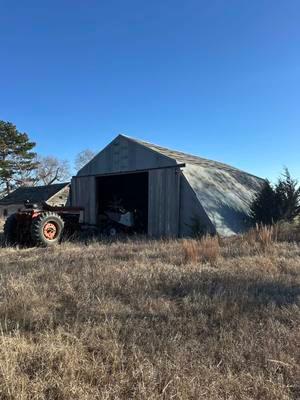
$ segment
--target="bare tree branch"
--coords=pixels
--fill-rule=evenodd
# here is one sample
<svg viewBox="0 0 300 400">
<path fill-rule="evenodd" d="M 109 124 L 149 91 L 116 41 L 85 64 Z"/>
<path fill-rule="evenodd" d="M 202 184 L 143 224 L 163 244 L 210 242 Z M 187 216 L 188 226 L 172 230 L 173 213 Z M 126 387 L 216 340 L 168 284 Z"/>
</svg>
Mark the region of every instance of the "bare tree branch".
<svg viewBox="0 0 300 400">
<path fill-rule="evenodd" d="M 43 157 L 39 156 L 37 159 L 38 165 L 37 169 L 35 173 L 35 185 L 41 184 L 48 185 L 52 184 L 57 181 L 59 182 L 66 181 L 70 179 L 70 169 L 68 161 L 64 160 L 60 160 L 55 157 L 51 156 Z"/>
<path fill-rule="evenodd" d="M 95 154 L 92 150 L 88 149 L 86 149 L 77 154 L 77 155 L 75 159 L 75 167 L 76 171 L 78 171 L 86 165 L 95 155 Z"/>
</svg>

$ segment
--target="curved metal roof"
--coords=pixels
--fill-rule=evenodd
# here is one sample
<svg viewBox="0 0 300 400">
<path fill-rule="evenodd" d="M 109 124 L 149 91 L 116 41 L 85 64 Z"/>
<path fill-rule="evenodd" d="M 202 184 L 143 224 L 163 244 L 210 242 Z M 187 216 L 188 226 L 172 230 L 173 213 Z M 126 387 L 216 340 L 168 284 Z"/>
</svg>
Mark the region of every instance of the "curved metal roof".
<svg viewBox="0 0 300 400">
<path fill-rule="evenodd" d="M 243 231 L 247 226 L 249 211 L 249 207 L 254 195 L 259 191 L 264 181 L 263 179 L 226 164 L 177 151 L 166 148 L 150 143 L 123 135 L 122 136 L 174 160 L 178 163 L 185 163 L 186 167 L 182 171 L 195 193 L 199 201 L 219 234 L 227 236 Z"/>
</svg>

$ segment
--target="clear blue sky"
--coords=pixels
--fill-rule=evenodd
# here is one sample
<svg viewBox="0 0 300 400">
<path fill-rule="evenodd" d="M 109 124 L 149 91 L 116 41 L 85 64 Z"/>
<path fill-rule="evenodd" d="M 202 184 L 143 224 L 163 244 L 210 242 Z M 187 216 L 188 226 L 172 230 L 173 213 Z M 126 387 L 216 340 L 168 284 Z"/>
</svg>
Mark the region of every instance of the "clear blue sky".
<svg viewBox="0 0 300 400">
<path fill-rule="evenodd" d="M 38 143 L 38 152 L 72 160 L 81 149 L 88 148 L 98 151 L 120 132 L 166 146 L 228 163 L 258 175 L 274 179 L 281 171 L 283 165 L 287 165 L 292 173 L 300 179 L 300 0 L 225 0 L 221 1 L 181 0 L 108 0 L 104 1 L 50 0 L 28 1 L 0 0 L 0 119 L 11 121 Z"/>
</svg>

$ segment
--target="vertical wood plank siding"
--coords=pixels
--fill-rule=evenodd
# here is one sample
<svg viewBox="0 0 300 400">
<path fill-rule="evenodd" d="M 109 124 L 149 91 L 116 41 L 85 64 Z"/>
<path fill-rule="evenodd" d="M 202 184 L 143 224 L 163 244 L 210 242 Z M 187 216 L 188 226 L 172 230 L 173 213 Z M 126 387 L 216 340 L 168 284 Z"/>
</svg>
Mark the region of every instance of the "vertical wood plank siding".
<svg viewBox="0 0 300 400">
<path fill-rule="evenodd" d="M 148 217 L 148 235 L 156 237 L 177 237 L 179 233 L 179 200 L 180 178 L 180 174 L 174 167 L 169 169 L 149 170 L 149 194 Z"/>
<path fill-rule="evenodd" d="M 123 137 L 117 137 L 114 141 L 101 152 L 79 172 L 77 176 L 72 179 L 72 205 L 84 207 L 85 211 L 84 222 L 90 224 L 97 224 L 96 182 L 97 176 L 110 173 L 117 174 L 120 172 L 136 172 L 139 170 L 149 170 L 148 213 L 148 234 L 155 237 L 168 236 L 178 236 L 179 224 L 179 183 L 180 181 L 177 168 L 163 168 L 171 165 L 176 166 L 176 161 L 129 140 Z M 150 168 L 162 168 L 153 170 Z"/>
<path fill-rule="evenodd" d="M 154 152 L 142 146 L 122 138 L 117 138 L 107 147 L 101 152 L 90 162 L 78 172 L 77 177 L 89 175 L 98 175 L 110 173 L 116 173 L 122 171 L 133 171 L 150 168 L 168 166 L 173 164 L 176 165 L 175 161 L 169 158 Z"/>
<path fill-rule="evenodd" d="M 72 195 L 72 205 L 79 206 L 84 208 L 84 219 L 85 223 L 90 224 L 96 224 L 96 182 L 95 177 L 72 177 L 72 190 L 71 188 Z"/>
</svg>

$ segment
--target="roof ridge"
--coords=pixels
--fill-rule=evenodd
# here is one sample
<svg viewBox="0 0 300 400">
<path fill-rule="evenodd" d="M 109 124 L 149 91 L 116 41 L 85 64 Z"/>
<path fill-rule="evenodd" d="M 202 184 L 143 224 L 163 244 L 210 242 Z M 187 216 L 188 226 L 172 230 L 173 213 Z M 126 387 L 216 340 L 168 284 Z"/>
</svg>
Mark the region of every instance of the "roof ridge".
<svg viewBox="0 0 300 400">
<path fill-rule="evenodd" d="M 230 165 L 222 162 L 209 159 L 196 155 L 183 152 L 178 150 L 172 149 L 159 145 L 129 136 L 127 135 L 121 134 L 119 135 L 129 139 L 141 144 L 147 145 L 155 151 L 156 147 L 158 149 L 156 151 L 163 150 L 176 153 L 180 155 L 188 157 L 192 157 L 204 162 L 212 163 L 217 167 L 224 168 L 239 172 L 245 173 L 249 175 L 259 179 L 264 179 L 255 175 Z M 197 165 L 196 163 L 190 162 L 188 163 L 191 164 Z M 171 155 L 168 156 L 171 158 Z"/>
<path fill-rule="evenodd" d="M 163 146 L 150 142 L 130 136 L 123 134 L 121 134 L 119 135 L 129 139 L 130 139 L 138 143 L 140 143 L 152 146 L 173 152 L 175 152 L 183 155 L 190 156 L 203 160 L 215 162 L 219 162 L 217 161 L 216 161 L 204 158 L 193 154 L 187 153 L 174 149 L 173 149 Z"/>
</svg>

